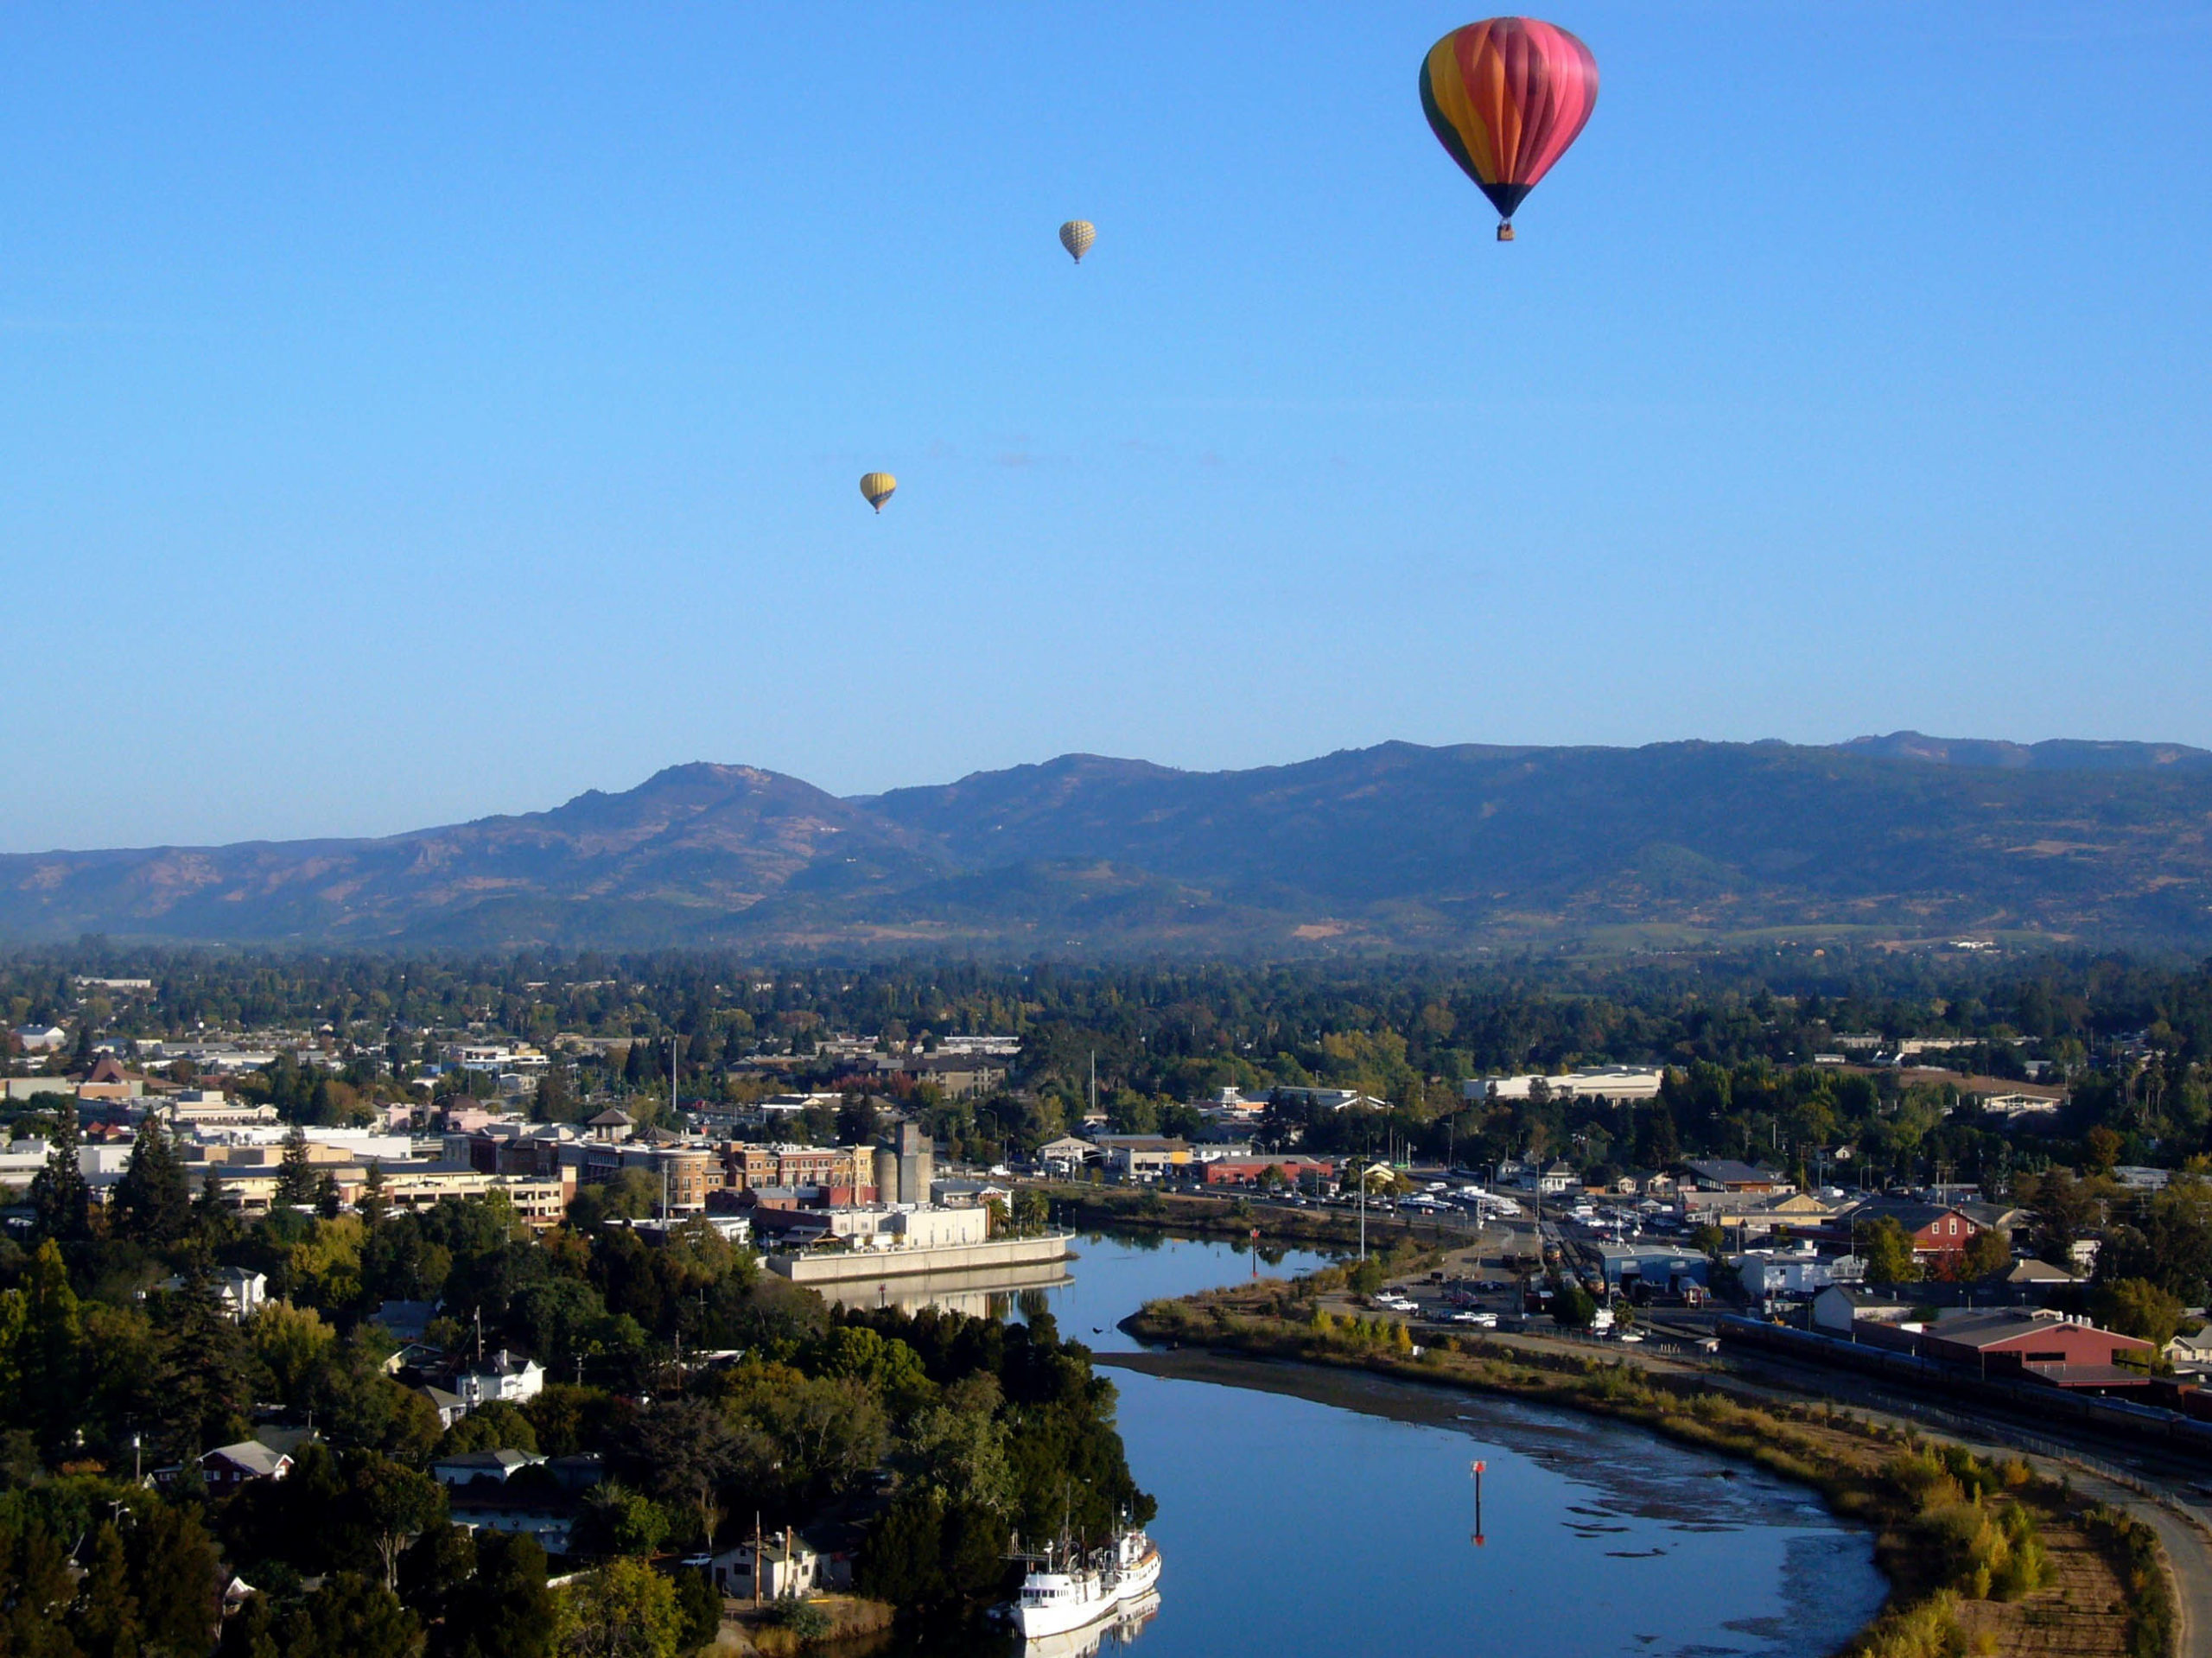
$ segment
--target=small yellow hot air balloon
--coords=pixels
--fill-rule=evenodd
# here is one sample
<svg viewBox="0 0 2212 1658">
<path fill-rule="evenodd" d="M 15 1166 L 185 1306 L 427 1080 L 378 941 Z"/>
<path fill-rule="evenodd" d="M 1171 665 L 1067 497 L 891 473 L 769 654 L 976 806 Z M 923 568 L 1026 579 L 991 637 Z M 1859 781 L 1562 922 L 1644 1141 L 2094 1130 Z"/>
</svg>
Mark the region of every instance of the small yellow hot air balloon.
<svg viewBox="0 0 2212 1658">
<path fill-rule="evenodd" d="M 1090 222 L 1078 219 L 1066 222 L 1060 228 L 1058 234 L 1063 245 L 1078 264 L 1096 241 L 1096 228 Z"/>
<path fill-rule="evenodd" d="M 860 482 L 861 492 L 879 514 L 883 503 L 891 497 L 897 486 L 893 475 L 881 472 L 871 472 L 863 475 Z"/>
</svg>

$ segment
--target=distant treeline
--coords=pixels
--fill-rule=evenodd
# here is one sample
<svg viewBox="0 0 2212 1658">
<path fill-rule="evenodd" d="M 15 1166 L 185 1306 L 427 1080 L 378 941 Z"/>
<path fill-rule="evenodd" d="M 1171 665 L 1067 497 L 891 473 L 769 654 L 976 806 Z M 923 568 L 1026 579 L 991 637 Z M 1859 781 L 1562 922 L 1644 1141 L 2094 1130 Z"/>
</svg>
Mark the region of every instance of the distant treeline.
<svg viewBox="0 0 2212 1658">
<path fill-rule="evenodd" d="M 830 1032 L 874 1038 L 887 1053 L 951 1035 L 999 1032 L 1021 1043 L 1006 1088 L 979 1102 L 918 1096 L 956 1155 L 1025 1151 L 1066 1129 L 1088 1098 L 1092 1072 L 1116 1126 L 1137 1131 L 1194 1129 L 1188 1105 L 1223 1089 L 1316 1085 L 1356 1089 L 1386 1103 L 1388 1113 L 1314 1114 L 1286 1104 L 1268 1125 L 1278 1140 L 1334 1150 L 1395 1143 L 1433 1153 L 1567 1154 L 1586 1166 L 1653 1162 L 1670 1149 L 1817 1161 L 1831 1145 L 1854 1142 L 1876 1168 L 1897 1174 L 2120 1160 L 2177 1163 L 2206 1151 L 2203 1066 L 2212 1060 L 2212 967 L 2171 958 L 1797 948 L 1575 960 L 1535 956 L 1484 964 L 1418 960 L 1334 967 L 982 965 L 779 968 L 720 955 L 524 955 L 486 959 L 143 950 L 93 941 L 0 959 L 0 992 L 13 1026 L 51 1021 L 76 1041 L 181 1037 L 226 1027 L 326 1028 L 340 1045 L 344 1089 L 282 1065 L 256 1086 L 288 1116 L 315 1121 L 435 1055 L 437 1041 L 470 1029 L 544 1043 L 566 1032 L 634 1045 L 556 1068 L 540 1098 L 546 1115 L 570 1115 L 595 1095 L 664 1096 L 671 1041 L 687 1091 L 734 1093 L 727 1068 L 766 1055 L 783 1059 L 790 1083 L 879 1090 L 889 1086 L 818 1051 Z M 1948 1114 L 1950 1089 L 1812 1068 L 1846 1034 L 1955 1038 L 1966 1045 L 1943 1061 L 1957 1071 L 2017 1080 L 2038 1059 L 2073 1084 L 2074 1105 L 2027 1131 Z M 1676 1069 L 1662 1106 L 1626 1112 L 1546 1101 L 1506 1111 L 1463 1102 L 1466 1078 L 1606 1062 L 1660 1064 Z M 824 1112 L 799 1130 L 817 1138 L 868 1128 Z M 84 980 L 151 978 L 151 993 L 85 985 Z"/>
<path fill-rule="evenodd" d="M 569 1031 L 604 1037 L 683 1035 L 688 1054 L 804 1050 L 829 1029 L 893 1035 L 1078 1032 L 1119 1077 L 1141 1084 L 1187 1064 L 1264 1067 L 1306 1053 L 1325 1036 L 1354 1031 L 1403 1035 L 1411 1069 L 1432 1075 L 1554 1067 L 1603 1058 L 1785 1062 L 1834 1032 L 2028 1039 L 2089 1045 L 2117 1032 L 2164 1026 L 2194 1058 L 2212 1050 L 2212 975 L 2202 963 L 2113 955 L 1990 956 L 1842 947 L 1571 959 L 1535 955 L 1487 965 L 1427 961 L 1275 967 L 938 964 L 791 969 L 717 954 L 528 954 L 480 959 L 134 948 L 89 939 L 74 947 L 0 954 L 0 995 L 13 1026 L 33 1021 L 71 1025 L 88 1010 L 105 1034 L 182 1037 L 204 1027 L 328 1026 L 356 1039 L 483 1025 L 527 1039 Z M 152 994 L 83 986 L 85 978 L 152 979 Z"/>
</svg>

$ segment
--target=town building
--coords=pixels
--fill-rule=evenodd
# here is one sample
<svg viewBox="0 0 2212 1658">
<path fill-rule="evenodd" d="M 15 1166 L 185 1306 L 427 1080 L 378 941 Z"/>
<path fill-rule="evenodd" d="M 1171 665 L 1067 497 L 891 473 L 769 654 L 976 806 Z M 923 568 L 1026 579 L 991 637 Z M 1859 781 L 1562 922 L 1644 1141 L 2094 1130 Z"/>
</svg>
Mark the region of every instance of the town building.
<svg viewBox="0 0 2212 1658">
<path fill-rule="evenodd" d="M 516 1473 L 524 1469 L 543 1464 L 548 1458 L 539 1453 L 510 1448 L 451 1454 L 431 1462 L 429 1471 L 433 1479 L 449 1488 L 486 1483 L 503 1485 Z"/>
<path fill-rule="evenodd" d="M 580 1185 L 604 1185 L 626 1170 L 635 1169 L 645 1174 L 656 1189 L 659 1208 L 669 1216 L 702 1213 L 712 1196 L 726 1188 L 727 1178 L 723 1157 L 708 1146 L 680 1142 L 664 1143 L 640 1140 L 591 1140 L 581 1147 Z"/>
<path fill-rule="evenodd" d="M 1285 1186 L 1299 1190 L 1313 1190 L 1334 1179 L 1337 1167 L 1332 1160 L 1307 1156 L 1286 1154 L 1217 1158 L 1203 1164 L 1203 1181 L 1209 1186 L 1257 1187 L 1268 1183 L 1268 1172 L 1272 1170 Z"/>
<path fill-rule="evenodd" d="M 893 1143 L 876 1147 L 874 1154 L 874 1182 L 879 1203 L 917 1204 L 927 1203 L 933 1178 L 933 1145 L 920 1125 L 910 1121 L 899 1124 Z"/>
<path fill-rule="evenodd" d="M 546 1458 L 525 1452 L 474 1453 L 480 1456 L 526 1458 L 509 1467 L 504 1477 L 486 1471 L 476 1477 L 448 1481 L 449 1521 L 466 1529 L 534 1537 L 550 1555 L 569 1553 L 582 1493 L 601 1480 L 601 1458 L 593 1453 Z M 467 1472 L 468 1458 L 450 1458 L 455 1475 Z M 528 1479 L 513 1478 L 528 1470 Z"/>
<path fill-rule="evenodd" d="M 223 1128 L 270 1128 L 279 1122 L 278 1113 L 273 1104 L 252 1104 L 233 1099 L 217 1089 L 193 1088 L 181 1089 L 167 1096 L 160 1108 L 173 1127 L 181 1130 Z"/>
<path fill-rule="evenodd" d="M 1854 1338 L 1861 1323 L 1893 1326 L 1900 1324 L 1912 1312 L 1911 1305 L 1889 1291 L 1852 1285 L 1833 1283 L 1815 1293 L 1811 1312 L 1812 1327 L 1826 1334 Z"/>
<path fill-rule="evenodd" d="M 1128 1181 L 1155 1181 L 1166 1175 L 1187 1168 L 1194 1160 L 1190 1143 L 1180 1138 L 1143 1134 L 1099 1134 L 1093 1140 L 1108 1172 Z"/>
<path fill-rule="evenodd" d="M 2002 1115 L 2012 1122 L 2028 1118 L 2055 1118 L 2063 1103 L 2063 1094 L 2017 1090 L 1977 1097 L 1974 1102 L 1984 1112 Z"/>
<path fill-rule="evenodd" d="M 937 1053 L 899 1061 L 897 1068 L 918 1082 L 934 1084 L 944 1099 L 981 1099 L 1006 1085 L 1009 1070 L 1004 1059 L 986 1054 L 940 1051 Z"/>
<path fill-rule="evenodd" d="M 995 1203 L 1002 1208 L 1010 1207 L 1014 1191 L 1010 1185 L 995 1180 L 955 1178 L 938 1178 L 931 1183 L 931 1202 L 936 1206 L 946 1208 L 978 1208 Z"/>
<path fill-rule="evenodd" d="M 2194 1335 L 2177 1335 L 2167 1343 L 2163 1351 L 2177 1375 L 2201 1378 L 2212 1373 L 2212 1326 Z"/>
<path fill-rule="evenodd" d="M 1652 1297 L 1696 1299 L 1704 1295 L 1709 1285 L 1709 1262 L 1701 1253 L 1658 1245 L 1599 1242 L 1594 1246 L 1599 1255 L 1607 1288 L 1629 1294 L 1637 1300 Z"/>
<path fill-rule="evenodd" d="M 453 1391 L 467 1410 L 494 1401 L 521 1405 L 541 1394 L 545 1384 L 545 1372 L 537 1361 L 501 1350 L 479 1363 L 455 1374 Z"/>
<path fill-rule="evenodd" d="M 1549 1097 L 1602 1101 L 1616 1104 L 1658 1097 L 1664 1073 L 1657 1067 L 1605 1066 L 1581 1069 L 1557 1075 L 1529 1073 L 1491 1076 L 1471 1079 L 1462 1083 L 1463 1097 L 1470 1101 L 1519 1102 L 1535 1098 L 1540 1090 Z"/>
<path fill-rule="evenodd" d="M 2091 1390 L 2137 1385 L 2146 1380 L 2154 1344 L 2043 1311 L 2025 1313 L 2006 1310 L 1979 1312 L 1941 1318 L 1922 1332 L 1921 1350 L 1928 1357 L 1975 1368 L 1982 1375 L 2031 1376 L 2065 1388 Z"/>
<path fill-rule="evenodd" d="M 1848 1211 L 1845 1218 L 1854 1236 L 1862 1236 L 1866 1226 L 1885 1218 L 1895 1221 L 1910 1236 L 1916 1258 L 1929 1261 L 1961 1253 L 1983 1227 L 1955 1206 L 1882 1197 L 1874 1199 Z"/>
<path fill-rule="evenodd" d="M 1779 1194 L 1795 1191 L 1795 1185 L 1778 1172 L 1731 1159 L 1691 1159 L 1685 1164 L 1691 1185 L 1701 1190 L 1741 1194 Z"/>
<path fill-rule="evenodd" d="M 1301 1086 L 1280 1086 L 1271 1090 L 1270 1103 L 1333 1112 L 1349 1109 L 1389 1109 L 1389 1102 L 1357 1090 Z"/>
<path fill-rule="evenodd" d="M 1836 1283 L 1854 1283 L 1863 1280 L 1865 1262 L 1856 1256 L 1843 1255 L 1821 1257 L 1808 1247 L 1792 1250 L 1762 1249 L 1746 1251 L 1733 1258 L 1742 1291 L 1753 1305 L 1774 1297 L 1809 1298 Z"/>
<path fill-rule="evenodd" d="M 1089 1140 L 1072 1135 L 1065 1135 L 1046 1142 L 1038 1149 L 1036 1160 L 1039 1166 L 1051 1172 L 1065 1175 L 1079 1171 L 1089 1159 L 1096 1154 L 1097 1148 Z"/>
<path fill-rule="evenodd" d="M 1739 1242 L 1779 1231 L 1818 1232 L 1825 1229 L 1839 1211 L 1839 1205 L 1810 1194 L 1785 1190 L 1780 1192 L 1707 1191 L 1683 1191 L 1679 1197 L 1683 1218 L 1691 1226 L 1713 1225 L 1736 1235 Z"/>
<path fill-rule="evenodd" d="M 757 1546 L 751 1538 L 711 1556 L 708 1566 L 711 1578 L 727 1598 L 771 1601 L 802 1598 L 836 1586 L 824 1580 L 823 1555 L 800 1534 L 789 1530 L 762 1539 Z M 849 1565 L 845 1581 L 849 1585 Z"/>
<path fill-rule="evenodd" d="M 213 1275 L 213 1288 L 226 1316 L 234 1321 L 245 1321 L 268 1302 L 267 1280 L 265 1274 L 245 1267 L 229 1267 L 218 1269 Z"/>
<path fill-rule="evenodd" d="M 257 1440 L 251 1439 L 213 1449 L 198 1458 L 201 1477 L 212 1494 L 225 1495 L 248 1483 L 259 1479 L 281 1480 L 288 1477 L 293 1466 L 293 1458 Z"/>
</svg>

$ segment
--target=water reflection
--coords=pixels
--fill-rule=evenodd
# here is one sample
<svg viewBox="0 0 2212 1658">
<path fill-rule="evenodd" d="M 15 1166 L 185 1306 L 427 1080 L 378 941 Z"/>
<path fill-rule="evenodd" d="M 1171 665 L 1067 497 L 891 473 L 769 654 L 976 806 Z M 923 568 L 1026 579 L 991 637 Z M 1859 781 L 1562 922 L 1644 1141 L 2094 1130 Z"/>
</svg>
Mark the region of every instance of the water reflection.
<svg viewBox="0 0 2212 1658">
<path fill-rule="evenodd" d="M 890 1278 L 876 1283 L 847 1281 L 814 1286 L 833 1306 L 868 1310 L 892 1308 L 911 1314 L 928 1307 L 1001 1321 L 1022 1311 L 1033 1295 L 1042 1299 L 1047 1291 L 1071 1282 L 1067 1261 L 1050 1261 L 1017 1267 L 988 1268 Z"/>
<path fill-rule="evenodd" d="M 1087 1629 L 1027 1641 L 1020 1647 L 1020 1658 L 1090 1658 L 1105 1648 L 1117 1648 L 1133 1642 L 1161 1609 L 1159 1592 L 1150 1591 L 1120 1609 L 1109 1618 Z"/>
</svg>

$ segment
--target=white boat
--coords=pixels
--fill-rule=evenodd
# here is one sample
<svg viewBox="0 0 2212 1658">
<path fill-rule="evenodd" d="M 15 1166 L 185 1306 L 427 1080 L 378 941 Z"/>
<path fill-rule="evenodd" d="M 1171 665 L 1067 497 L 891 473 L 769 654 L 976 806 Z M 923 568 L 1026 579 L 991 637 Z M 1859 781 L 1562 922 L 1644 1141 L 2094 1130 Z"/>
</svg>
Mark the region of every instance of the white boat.
<svg viewBox="0 0 2212 1658">
<path fill-rule="evenodd" d="M 1159 1553 L 1141 1527 L 1121 1531 L 1109 1545 L 1087 1553 L 1063 1548 L 1034 1558 L 1013 1607 L 1015 1625 L 1026 1642 L 1065 1636 L 1107 1622 L 1155 1589 L 1161 1569 Z"/>
</svg>

